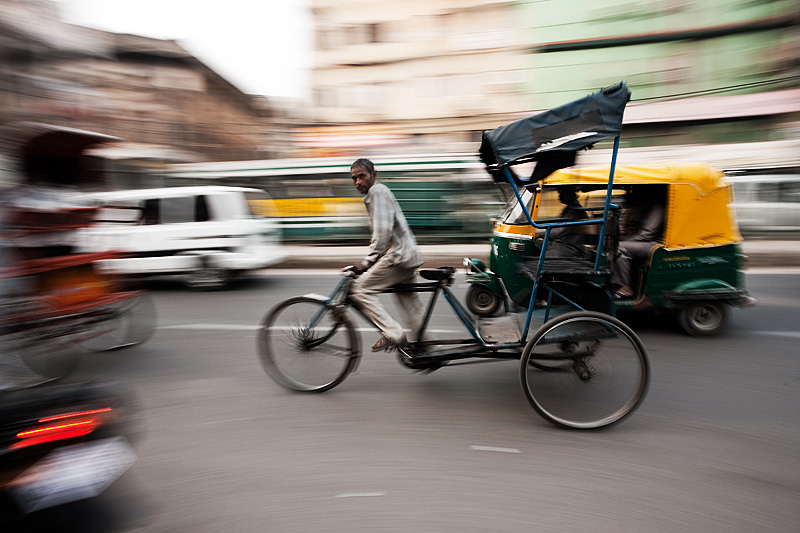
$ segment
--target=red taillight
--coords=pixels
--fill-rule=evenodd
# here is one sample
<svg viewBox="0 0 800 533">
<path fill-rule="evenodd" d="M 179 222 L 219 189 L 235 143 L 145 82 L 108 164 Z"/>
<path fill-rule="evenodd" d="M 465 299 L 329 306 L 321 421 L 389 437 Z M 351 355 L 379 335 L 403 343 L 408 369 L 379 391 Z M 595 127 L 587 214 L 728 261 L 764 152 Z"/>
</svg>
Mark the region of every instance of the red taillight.
<svg viewBox="0 0 800 533">
<path fill-rule="evenodd" d="M 113 409 L 107 408 L 97 409 L 79 412 L 53 416 L 45 418 L 40 419 L 39 422 L 43 423 L 55 420 L 73 417 L 80 416 L 86 416 L 100 413 L 109 412 Z"/>
<path fill-rule="evenodd" d="M 111 408 L 100 409 L 64 414 L 40 419 L 39 423 L 52 422 L 58 420 L 63 422 L 33 428 L 19 432 L 16 436 L 20 440 L 12 445 L 10 449 L 18 449 L 34 445 L 82 436 L 90 433 L 102 424 L 103 420 L 111 410 Z"/>
</svg>

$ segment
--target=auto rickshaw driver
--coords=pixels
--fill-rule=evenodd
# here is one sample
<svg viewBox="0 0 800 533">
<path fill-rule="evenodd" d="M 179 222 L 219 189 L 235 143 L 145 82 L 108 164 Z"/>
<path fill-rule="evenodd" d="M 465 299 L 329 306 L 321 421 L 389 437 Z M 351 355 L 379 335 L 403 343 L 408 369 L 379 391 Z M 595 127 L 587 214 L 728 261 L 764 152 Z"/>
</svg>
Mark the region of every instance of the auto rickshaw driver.
<svg viewBox="0 0 800 533">
<path fill-rule="evenodd" d="M 586 226 L 565 226 L 553 228 L 550 233 L 550 237 L 545 254 L 547 258 L 567 258 L 584 257 L 584 246 L 587 241 Z M 579 201 L 577 188 L 572 187 L 559 187 L 558 192 L 559 201 L 565 206 L 561 212 L 559 219 L 565 222 L 572 222 L 586 219 L 588 216 Z M 538 238 L 534 246 L 537 255 L 542 252 L 542 238 Z"/>
</svg>

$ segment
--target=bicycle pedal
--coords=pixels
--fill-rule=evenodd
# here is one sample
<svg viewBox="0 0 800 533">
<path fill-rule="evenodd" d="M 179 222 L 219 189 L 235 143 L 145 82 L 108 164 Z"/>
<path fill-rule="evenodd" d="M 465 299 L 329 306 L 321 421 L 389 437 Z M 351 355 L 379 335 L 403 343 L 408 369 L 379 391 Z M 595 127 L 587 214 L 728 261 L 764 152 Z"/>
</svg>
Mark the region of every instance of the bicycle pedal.
<svg viewBox="0 0 800 533">
<path fill-rule="evenodd" d="M 416 367 L 415 357 L 407 351 L 407 347 L 397 347 L 397 356 L 400 363 L 405 366 L 409 368 L 415 369 Z"/>
</svg>

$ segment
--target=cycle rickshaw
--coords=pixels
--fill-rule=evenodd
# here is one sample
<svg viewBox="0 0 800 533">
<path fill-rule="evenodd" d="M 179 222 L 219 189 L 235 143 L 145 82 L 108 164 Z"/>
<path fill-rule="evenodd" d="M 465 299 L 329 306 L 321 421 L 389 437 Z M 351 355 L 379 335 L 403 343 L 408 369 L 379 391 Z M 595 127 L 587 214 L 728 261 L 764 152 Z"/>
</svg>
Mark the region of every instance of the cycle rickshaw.
<svg viewBox="0 0 800 533">
<path fill-rule="evenodd" d="M 613 252 L 615 209 L 610 196 L 623 113 L 630 94 L 624 81 L 585 98 L 484 133 L 480 153 L 494 179 L 508 182 L 532 226 L 545 230 L 545 244 L 553 228 L 575 225 L 597 225 L 602 245 L 594 261 L 549 261 L 543 252 L 527 269 L 533 295 L 547 294 L 544 301 L 532 296 L 526 310 L 489 318 L 472 315 L 451 291 L 455 270 L 451 268 L 425 269 L 418 271 L 424 282 L 396 286 L 385 292 L 411 291 L 432 293 L 414 341 L 397 349 L 400 362 L 411 369 L 431 371 L 452 364 L 475 362 L 482 359 L 520 359 L 520 378 L 524 394 L 537 413 L 556 426 L 584 429 L 605 427 L 618 422 L 632 413 L 645 397 L 649 382 L 649 364 L 644 344 L 630 328 L 612 316 L 614 301 L 603 282 L 609 275 L 606 257 Z M 357 367 L 361 353 L 360 341 L 350 309 L 359 310 L 347 296 L 355 275 L 346 272 L 330 296 L 312 295 L 294 297 L 278 304 L 264 316 L 257 340 L 260 359 L 268 374 L 283 387 L 296 391 L 321 392 L 337 386 Z M 535 222 L 521 198 L 520 188 L 537 186 L 539 180 L 559 168 L 573 164 L 576 152 L 607 138 L 615 141 L 608 182 L 608 193 L 597 217 L 577 222 L 556 221 L 543 225 Z M 441 294 L 466 331 L 465 339 L 433 339 L 427 330 L 435 304 Z M 597 286 L 597 294 L 605 298 L 605 313 L 587 309 L 557 290 L 558 280 L 588 279 Z M 520 179 L 509 167 L 535 161 L 536 165 L 530 179 Z"/>
</svg>

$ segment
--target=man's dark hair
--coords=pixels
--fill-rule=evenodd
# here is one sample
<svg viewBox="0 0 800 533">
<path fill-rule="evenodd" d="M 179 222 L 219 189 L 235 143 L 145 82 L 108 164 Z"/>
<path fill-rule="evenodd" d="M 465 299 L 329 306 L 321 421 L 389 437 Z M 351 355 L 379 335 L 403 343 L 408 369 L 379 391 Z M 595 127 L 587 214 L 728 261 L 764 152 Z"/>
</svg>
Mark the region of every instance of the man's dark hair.
<svg viewBox="0 0 800 533">
<path fill-rule="evenodd" d="M 371 175 L 374 171 L 374 164 L 369 160 L 365 158 L 360 158 L 353 162 L 351 166 L 351 171 L 356 168 L 359 167 L 366 169 Z"/>
</svg>

